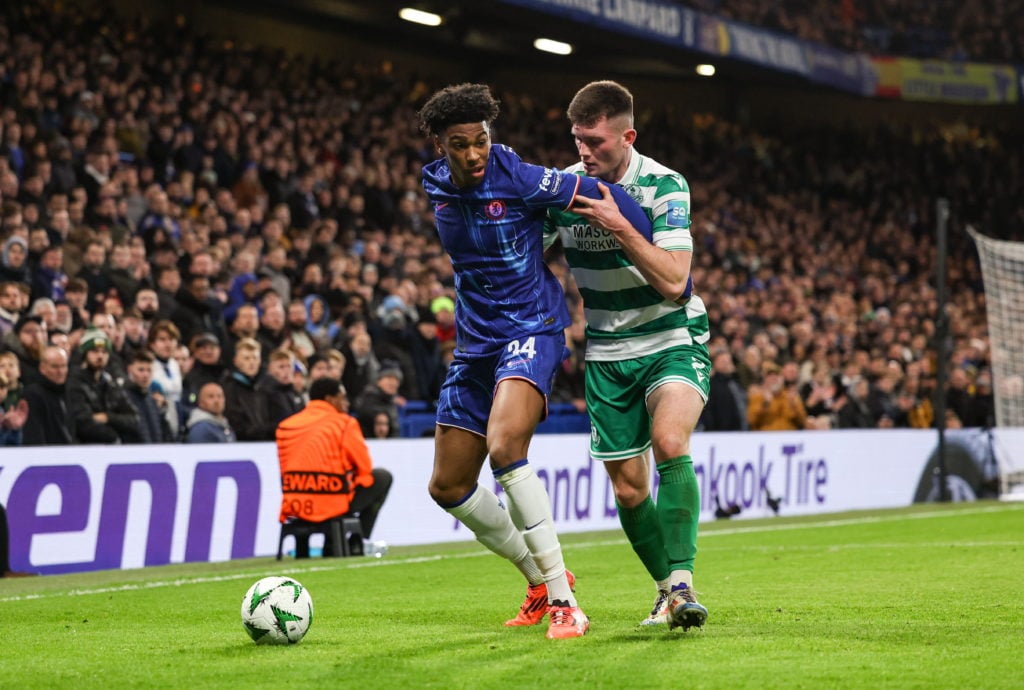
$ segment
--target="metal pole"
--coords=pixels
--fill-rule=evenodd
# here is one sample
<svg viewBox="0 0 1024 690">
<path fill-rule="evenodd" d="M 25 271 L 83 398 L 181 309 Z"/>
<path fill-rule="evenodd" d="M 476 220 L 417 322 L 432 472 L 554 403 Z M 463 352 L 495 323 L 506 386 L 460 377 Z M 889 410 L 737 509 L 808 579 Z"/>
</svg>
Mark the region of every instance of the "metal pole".
<svg viewBox="0 0 1024 690">
<path fill-rule="evenodd" d="M 946 421 L 946 387 L 948 359 L 948 319 L 946 307 L 947 226 L 949 215 L 949 201 L 945 197 L 936 200 L 936 235 L 937 243 L 936 288 L 937 304 L 936 327 L 936 361 L 935 418 L 938 434 L 937 465 L 939 492 L 939 501 L 946 502 L 950 499 L 947 483 L 947 466 L 945 441 Z"/>
</svg>

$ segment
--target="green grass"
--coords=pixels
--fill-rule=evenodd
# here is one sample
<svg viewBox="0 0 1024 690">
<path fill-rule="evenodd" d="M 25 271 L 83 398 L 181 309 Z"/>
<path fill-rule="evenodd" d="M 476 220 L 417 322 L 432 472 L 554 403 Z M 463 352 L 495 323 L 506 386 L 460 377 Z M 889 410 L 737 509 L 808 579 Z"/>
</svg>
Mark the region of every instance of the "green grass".
<svg viewBox="0 0 1024 690">
<path fill-rule="evenodd" d="M 252 560 L 0 581 L 0 687 L 5 688 L 496 688 L 938 688 L 1021 688 L 1024 684 L 1019 655 L 1024 649 L 1024 505 L 975 503 L 797 518 L 720 522 L 703 526 L 696 585 L 711 615 L 703 631 L 637 630 L 636 625 L 649 608 L 654 590 L 620 533 L 562 536 L 567 561 L 578 577 L 577 596 L 592 620 L 591 633 L 579 640 L 546 641 L 544 627 L 505 630 L 500 623 L 517 609 L 525 589 L 513 568 L 474 543 L 394 549 L 383 559 Z M 242 594 L 259 576 L 291 574 L 311 591 L 317 620 L 302 644 L 288 647 L 255 646 L 238 620 Z"/>
</svg>

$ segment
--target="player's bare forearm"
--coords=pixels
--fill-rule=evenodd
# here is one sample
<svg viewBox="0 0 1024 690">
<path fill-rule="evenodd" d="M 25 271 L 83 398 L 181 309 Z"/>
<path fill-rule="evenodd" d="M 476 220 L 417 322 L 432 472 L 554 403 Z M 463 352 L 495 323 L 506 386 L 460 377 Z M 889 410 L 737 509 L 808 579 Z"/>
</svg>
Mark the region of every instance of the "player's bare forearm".
<svg viewBox="0 0 1024 690">
<path fill-rule="evenodd" d="M 602 183 L 599 187 L 602 199 L 593 199 L 581 196 L 576 198 L 572 208 L 573 212 L 585 219 L 594 227 L 603 229 L 613 235 L 629 258 L 651 286 L 667 299 L 673 301 L 680 297 L 685 289 L 689 275 L 692 253 L 682 251 L 670 252 L 654 245 L 639 232 L 623 215 L 608 189 Z"/>
</svg>

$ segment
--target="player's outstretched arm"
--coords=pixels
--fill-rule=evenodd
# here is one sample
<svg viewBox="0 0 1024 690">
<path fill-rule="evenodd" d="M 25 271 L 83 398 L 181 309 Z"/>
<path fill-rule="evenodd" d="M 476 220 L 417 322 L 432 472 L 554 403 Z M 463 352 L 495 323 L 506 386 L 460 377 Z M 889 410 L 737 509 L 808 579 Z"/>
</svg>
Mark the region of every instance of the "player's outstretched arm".
<svg viewBox="0 0 1024 690">
<path fill-rule="evenodd" d="M 597 184 L 602 198 L 596 199 L 577 194 L 571 210 L 585 219 L 592 225 L 608 231 L 616 238 L 623 250 L 652 287 L 668 300 L 675 301 L 686 289 L 693 252 L 685 251 L 667 251 L 656 246 L 635 227 L 623 214 L 609 187 L 601 182 Z"/>
</svg>

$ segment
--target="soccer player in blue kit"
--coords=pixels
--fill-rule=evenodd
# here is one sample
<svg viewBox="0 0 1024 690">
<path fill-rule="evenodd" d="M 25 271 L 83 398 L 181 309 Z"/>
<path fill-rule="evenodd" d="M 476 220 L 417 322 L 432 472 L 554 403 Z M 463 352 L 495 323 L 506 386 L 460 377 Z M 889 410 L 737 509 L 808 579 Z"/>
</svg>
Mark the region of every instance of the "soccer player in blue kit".
<svg viewBox="0 0 1024 690">
<path fill-rule="evenodd" d="M 509 626 L 536 625 L 549 613 L 548 639 L 574 638 L 586 634 L 590 623 L 573 596 L 574 577 L 565 568 L 548 494 L 528 461 L 529 445 L 537 425 L 547 414 L 547 399 L 558 367 L 567 354 L 563 331 L 571 321 L 560 285 L 544 263 L 543 224 L 547 208 L 569 209 L 579 193 L 597 199 L 607 187 L 593 179 L 525 163 L 509 147 L 491 143 L 491 126 L 500 108 L 485 84 L 459 84 L 436 92 L 419 111 L 419 123 L 443 157 L 423 167 L 423 185 L 434 208 L 436 228 L 455 271 L 457 347 L 438 401 L 434 464 L 429 490 L 432 500 L 467 526 L 484 546 L 513 563 L 528 580 L 527 598 Z M 616 186 L 614 197 L 636 228 L 651 228 L 641 208 Z M 487 455 L 494 475 L 507 496 L 508 510 L 490 489 L 477 481 Z"/>
</svg>

